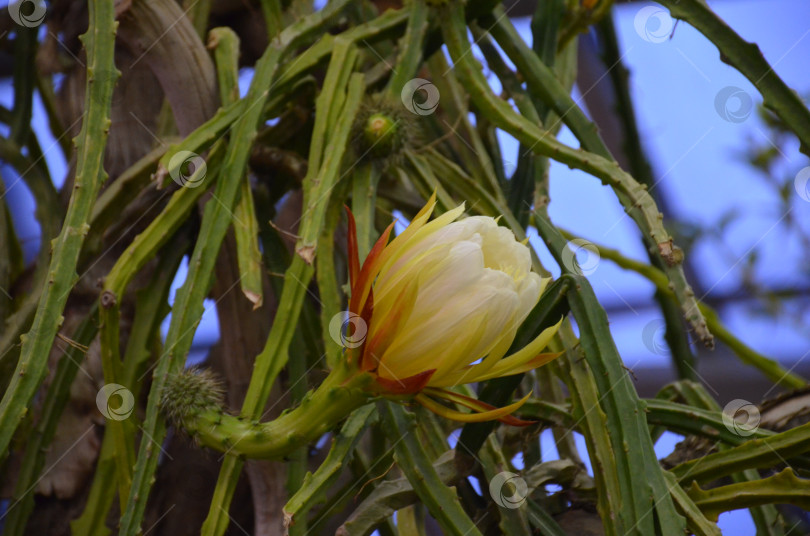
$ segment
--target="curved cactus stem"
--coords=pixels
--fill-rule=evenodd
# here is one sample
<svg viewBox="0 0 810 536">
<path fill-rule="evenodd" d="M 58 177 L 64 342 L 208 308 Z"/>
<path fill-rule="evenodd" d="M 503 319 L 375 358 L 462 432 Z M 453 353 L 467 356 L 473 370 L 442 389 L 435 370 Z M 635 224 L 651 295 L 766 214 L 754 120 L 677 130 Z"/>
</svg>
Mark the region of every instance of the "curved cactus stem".
<svg viewBox="0 0 810 536">
<path fill-rule="evenodd" d="M 117 24 L 114 19 L 114 8 L 112 0 L 94 0 L 89 3 L 90 22 L 88 30 L 82 37 L 87 54 L 87 87 L 85 95 L 85 112 L 80 133 L 76 139 L 77 155 L 74 185 L 63 227 L 58 237 L 54 240 L 46 287 L 41 295 L 30 331 L 24 336 L 19 360 L 12 380 L 0 403 L 0 452 L 5 457 L 14 432 L 27 411 L 27 407 L 45 376 L 50 348 L 62 321 L 61 315 L 70 292 L 76 280 L 75 273 L 81 247 L 88 230 L 91 212 L 101 186 L 107 176 L 102 164 L 110 121 L 111 96 L 117 73 L 113 62 L 115 35 Z M 96 77 L 96 73 L 116 73 L 116 76 Z"/>
<path fill-rule="evenodd" d="M 800 150 L 810 157 L 810 112 L 797 92 L 788 87 L 769 64 L 756 44 L 747 42 L 713 12 L 707 3 L 700 0 L 660 0 L 661 4 L 668 8 L 674 18 L 682 19 L 699 31 L 717 47 L 722 61 L 732 66 L 747 78 L 761 93 L 765 106 L 776 113 L 796 135 L 800 142 Z"/>
<path fill-rule="evenodd" d="M 680 512 L 686 517 L 689 529 L 697 536 L 722 536 L 719 527 L 715 524 L 708 520 L 685 490 L 679 486 L 676 479 L 672 474 L 665 472 L 664 475 L 667 481 L 674 501 Z"/>
<path fill-rule="evenodd" d="M 717 339 L 729 347 L 742 362 L 757 369 L 770 380 L 789 389 L 800 389 L 806 387 L 808 383 L 805 379 L 781 366 L 777 361 L 758 352 L 746 344 L 732 333 L 728 329 L 721 321 L 715 309 L 698 300 L 698 306 L 705 318 L 708 326 Z M 653 266 L 627 257 L 617 250 L 597 243 L 591 242 L 597 249 L 601 257 L 611 261 L 621 268 L 633 271 L 644 277 L 654 284 L 659 291 L 667 295 L 674 295 L 666 276 L 662 271 Z M 566 230 L 560 229 L 560 233 L 569 241 L 578 238 Z"/>
<path fill-rule="evenodd" d="M 345 64 L 349 58 L 352 66 L 355 58 L 349 53 L 350 41 L 334 48 L 332 67 L 328 70 L 325 82 L 331 81 L 330 92 L 323 92 L 318 100 L 315 131 L 312 142 L 308 176 L 305 180 L 305 211 L 299 233 L 302 238 L 296 246 L 296 254 L 286 274 L 277 314 L 265 348 L 257 357 L 241 414 L 249 418 L 256 418 L 264 406 L 276 377 L 289 358 L 288 351 L 306 291 L 306 287 L 314 273 L 309 255 L 314 255 L 314 244 L 319 236 L 331 190 L 337 180 L 349 130 L 364 90 L 362 75 L 347 75 L 352 71 Z M 225 456 L 214 493 L 215 499 L 202 528 L 202 533 L 207 536 L 223 534 L 230 520 L 227 513 L 242 463 L 236 456 Z M 330 3 L 325 9 L 304 19 L 285 30 L 266 52 L 259 64 L 264 66 L 267 56 L 279 47 L 285 51 L 333 18 L 348 4 L 347 0 Z M 323 140 L 334 94 L 349 83 L 343 111 L 337 119 L 329 145 Z M 266 91 L 270 81 L 260 77 L 258 67 L 250 91 Z M 342 75 L 344 82 L 344 86 L 336 85 Z M 249 144 L 233 138 L 231 143 Z M 321 166 L 322 151 L 326 155 Z"/>
<path fill-rule="evenodd" d="M 425 0 L 414 0 L 409 4 L 408 15 L 408 21 L 405 33 L 400 41 L 400 50 L 396 65 L 388 82 L 387 89 L 392 98 L 398 99 L 403 87 L 408 81 L 416 76 L 423 59 L 423 47 L 426 34 L 429 27 L 429 10 Z"/>
<path fill-rule="evenodd" d="M 305 516 L 314 505 L 326 500 L 326 491 L 337 479 L 367 427 L 373 419 L 374 406 L 369 404 L 355 411 L 346 421 L 339 432 L 333 439 L 332 445 L 326 458 L 318 468 L 316 472 L 307 474 L 301 487 L 288 501 L 284 508 L 285 526 L 293 525 L 296 521 L 296 517 Z"/>
<path fill-rule="evenodd" d="M 354 510 L 349 517 L 337 531 L 336 536 L 360 535 L 365 536 L 370 534 L 387 519 L 391 518 L 396 511 L 414 504 L 420 499 L 409 480 L 404 477 L 395 479 L 382 481 Z M 448 485 L 459 477 L 453 458 L 453 452 L 449 451 L 444 455 L 440 456 L 433 464 L 433 468 L 443 485 Z"/>
<path fill-rule="evenodd" d="M 471 98 L 481 112 L 497 126 L 505 130 L 534 151 L 591 174 L 601 179 L 603 183 L 612 187 L 617 197 L 642 231 L 649 236 L 656 249 L 650 253 L 660 256 L 686 318 L 700 339 L 710 346 L 713 340 L 697 304 L 694 293 L 685 278 L 682 267 L 682 251 L 674 246 L 672 239 L 662 224 L 663 217 L 645 187 L 620 168 L 614 160 L 593 152 L 572 148 L 559 142 L 548 132 L 515 112 L 509 104 L 495 96 L 475 62 L 465 35 L 464 8 L 459 2 L 445 7 L 446 19 L 442 27 L 448 49 L 455 63 L 454 69 L 469 92 Z"/>
<path fill-rule="evenodd" d="M 175 233 L 174 238 L 164 248 L 165 254 L 161 255 L 148 287 L 138 292 L 136 296 L 135 313 L 123 358 L 123 366 L 120 383 L 130 389 L 136 400 L 139 396 L 142 383 L 136 379 L 144 373 L 148 359 L 156 353 L 154 341 L 159 340 L 160 323 L 170 311 L 167 300 L 171 284 L 188 246 L 188 238 L 182 233 Z M 116 444 L 119 440 L 111 433 L 104 436 L 93 480 L 85 507 L 80 517 L 71 522 L 71 529 L 74 534 L 84 534 L 96 536 L 106 536 L 109 532 L 106 523 L 107 515 L 116 496 L 109 491 L 116 487 L 119 451 Z M 124 427 L 124 432 L 128 435 L 125 441 L 134 442 L 133 426 Z"/>
<path fill-rule="evenodd" d="M 672 472 L 681 483 L 687 483 L 691 481 L 706 482 L 747 469 L 771 467 L 775 464 L 783 463 L 787 460 L 791 460 L 796 467 L 808 468 L 802 460 L 794 458 L 806 453 L 808 443 L 810 439 L 810 422 L 786 431 L 767 437 L 746 441 L 738 446 L 681 464 L 673 468 Z"/>
<path fill-rule="evenodd" d="M 213 385 L 208 385 L 208 378 L 191 370 L 170 373 L 163 387 L 161 408 L 200 444 L 234 456 L 280 460 L 296 449 L 315 441 L 358 408 L 368 403 L 370 396 L 365 388 L 373 379 L 367 374 L 355 374 L 344 367 L 337 367 L 318 388 L 305 396 L 300 405 L 270 422 L 263 423 L 227 414 L 217 401 L 219 390 Z"/>
<path fill-rule="evenodd" d="M 27 447 L 17 476 L 14 490 L 4 523 L 3 534 L 7 536 L 16 536 L 24 534 L 27 520 L 34 508 L 34 498 L 35 488 L 45 463 L 45 455 L 56 431 L 58 421 L 70 398 L 70 388 L 84 358 L 79 349 L 80 346 L 88 346 L 96 335 L 98 328 L 98 311 L 95 305 L 88 315 L 82 322 L 71 337 L 77 344 L 68 346 L 58 364 L 52 381 L 47 392 L 39 420 L 27 441 Z"/>
<path fill-rule="evenodd" d="M 396 403 L 385 401 L 378 403 L 378 410 L 390 438 L 397 438 L 394 445 L 395 459 L 419 497 L 442 528 L 443 534 L 459 536 L 482 536 L 480 531 L 461 506 L 454 487 L 449 487 L 443 482 L 420 440 L 416 432 L 416 424 L 414 415 L 406 411 Z"/>
<path fill-rule="evenodd" d="M 756 480 L 736 483 L 704 490 L 695 483 L 687 490 L 689 496 L 701 510 L 709 520 L 716 522 L 720 513 L 732 510 L 774 504 L 792 504 L 806 510 L 810 507 L 810 481 L 805 478 L 799 478 L 790 466 L 775 475 Z"/>
</svg>

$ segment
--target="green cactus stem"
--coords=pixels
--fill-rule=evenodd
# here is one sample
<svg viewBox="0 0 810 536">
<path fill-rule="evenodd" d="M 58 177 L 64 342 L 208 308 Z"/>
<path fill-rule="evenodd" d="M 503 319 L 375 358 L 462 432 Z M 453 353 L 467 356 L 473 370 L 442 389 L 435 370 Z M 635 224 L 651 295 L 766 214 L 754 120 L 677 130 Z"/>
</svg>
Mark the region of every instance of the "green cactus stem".
<svg viewBox="0 0 810 536">
<path fill-rule="evenodd" d="M 110 108 L 112 89 L 118 74 L 112 61 L 116 28 L 113 1 L 89 1 L 89 24 L 87 32 L 81 36 L 87 55 L 87 87 L 85 93 L 86 110 L 79 135 L 76 139 L 76 170 L 71 197 L 61 232 L 51 245 L 52 251 L 46 287 L 42 291 L 29 332 L 21 337 L 22 345 L 17 366 L 11 381 L 0 403 L 0 459 L 8 454 L 12 437 L 25 416 L 37 390 L 47 374 L 48 358 L 53 341 L 62 323 L 62 312 L 71 290 L 77 279 L 75 273 L 80 251 L 89 227 L 88 223 L 99 190 L 107 177 L 102 164 L 110 121 Z M 103 72 L 115 73 L 105 78 L 97 76 Z"/>
<path fill-rule="evenodd" d="M 341 365 L 332 371 L 320 386 L 306 395 L 299 406 L 270 422 L 262 423 L 227 414 L 222 407 L 222 388 L 210 372 L 191 369 L 169 375 L 163 392 L 161 406 L 165 414 L 177 425 L 181 427 L 200 444 L 220 451 L 249 458 L 282 459 L 296 449 L 314 441 L 333 428 L 355 410 L 369 402 L 372 397 L 365 388 L 373 379 L 367 374 L 358 374 Z"/>
</svg>

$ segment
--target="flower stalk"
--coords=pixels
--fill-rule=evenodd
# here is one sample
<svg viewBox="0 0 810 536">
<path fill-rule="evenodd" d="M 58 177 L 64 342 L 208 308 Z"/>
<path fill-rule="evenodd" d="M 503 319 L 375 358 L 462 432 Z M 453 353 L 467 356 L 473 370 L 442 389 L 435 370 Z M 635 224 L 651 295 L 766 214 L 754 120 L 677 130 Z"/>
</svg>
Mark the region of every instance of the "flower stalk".
<svg viewBox="0 0 810 536">
<path fill-rule="evenodd" d="M 275 420 L 263 423 L 228 414 L 222 408 L 221 389 L 210 373 L 196 371 L 192 369 L 170 376 L 163 394 L 162 409 L 201 445 L 243 457 L 281 460 L 296 449 L 315 441 L 333 428 L 355 410 L 369 402 L 371 397 L 366 387 L 372 380 L 368 374 L 358 374 L 344 365 L 338 365 L 317 389 L 308 393 L 299 406 L 283 414 Z"/>
</svg>

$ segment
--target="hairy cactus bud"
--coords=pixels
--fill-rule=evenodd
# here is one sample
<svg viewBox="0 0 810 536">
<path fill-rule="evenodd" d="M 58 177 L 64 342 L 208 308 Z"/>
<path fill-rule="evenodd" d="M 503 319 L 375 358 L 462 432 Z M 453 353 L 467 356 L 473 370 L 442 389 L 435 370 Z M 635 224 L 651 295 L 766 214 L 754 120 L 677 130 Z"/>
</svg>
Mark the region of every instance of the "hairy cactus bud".
<svg viewBox="0 0 810 536">
<path fill-rule="evenodd" d="M 169 375 L 162 395 L 161 404 L 164 413 L 173 421 L 180 422 L 186 417 L 196 415 L 203 411 L 215 409 L 222 411 L 224 402 L 224 392 L 221 382 L 217 376 L 209 369 L 189 368 L 177 373 Z"/>
<path fill-rule="evenodd" d="M 403 109 L 400 103 L 394 103 L 381 96 L 374 96 L 361 109 L 354 124 L 352 137 L 355 152 L 359 158 L 365 159 L 386 161 L 386 164 L 399 158 L 403 150 L 415 144 L 415 132 L 412 115 Z"/>
</svg>

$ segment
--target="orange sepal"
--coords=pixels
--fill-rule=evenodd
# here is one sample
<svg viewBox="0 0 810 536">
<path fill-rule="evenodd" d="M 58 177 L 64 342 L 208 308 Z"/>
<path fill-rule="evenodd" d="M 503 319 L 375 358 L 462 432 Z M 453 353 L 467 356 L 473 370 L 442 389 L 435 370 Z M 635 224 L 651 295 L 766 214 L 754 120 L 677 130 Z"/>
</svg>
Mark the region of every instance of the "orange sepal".
<svg viewBox="0 0 810 536">
<path fill-rule="evenodd" d="M 374 298 L 373 293 L 373 289 L 369 289 L 369 295 L 363 307 L 363 310 L 360 315 L 361 320 L 365 323 L 367 331 L 366 333 L 366 337 L 371 333 L 371 323 L 373 311 Z M 358 350 L 358 368 L 364 371 L 368 371 L 376 369 L 377 364 L 375 363 L 370 365 L 365 358 L 366 353 L 365 349 L 369 342 L 367 338 L 366 338 Z"/>
<path fill-rule="evenodd" d="M 352 285 L 352 293 L 350 305 L 350 312 L 359 313 L 362 309 L 367 296 L 370 291 L 373 281 L 376 276 L 380 266 L 379 258 L 388 242 L 390 234 L 394 227 L 393 221 L 386 229 L 374 245 L 365 260 L 356 281 Z"/>
<path fill-rule="evenodd" d="M 360 271 L 359 258 L 359 254 L 357 242 L 356 223 L 353 214 L 348 206 L 344 205 L 344 207 L 347 213 L 348 225 L 347 248 L 348 264 L 350 280 L 350 288 L 354 289 L 355 283 Z"/>
<path fill-rule="evenodd" d="M 431 377 L 436 371 L 436 369 L 431 369 L 403 379 L 389 379 L 378 376 L 374 380 L 389 394 L 400 395 L 417 393 L 426 387 Z"/>
<path fill-rule="evenodd" d="M 373 338 L 364 344 L 363 357 L 363 361 L 367 366 L 370 361 L 374 362 L 375 366 L 367 370 L 376 369 L 376 364 L 382 356 L 381 354 L 389 347 L 402 323 L 406 321 L 410 316 L 416 301 L 416 292 L 413 292 L 413 287 L 416 283 L 415 278 L 411 283 L 404 288 L 397 297 L 395 304 L 391 310 L 380 323 L 375 324 L 375 333 Z M 381 348 L 382 352 L 378 352 Z"/>
</svg>

